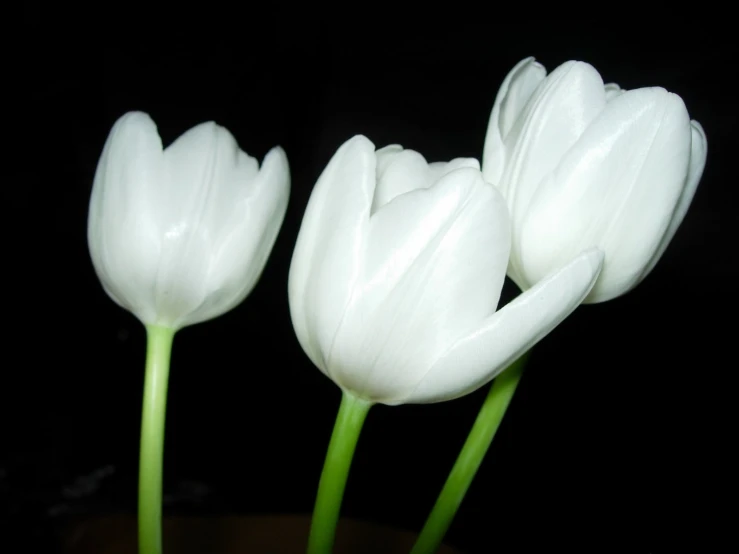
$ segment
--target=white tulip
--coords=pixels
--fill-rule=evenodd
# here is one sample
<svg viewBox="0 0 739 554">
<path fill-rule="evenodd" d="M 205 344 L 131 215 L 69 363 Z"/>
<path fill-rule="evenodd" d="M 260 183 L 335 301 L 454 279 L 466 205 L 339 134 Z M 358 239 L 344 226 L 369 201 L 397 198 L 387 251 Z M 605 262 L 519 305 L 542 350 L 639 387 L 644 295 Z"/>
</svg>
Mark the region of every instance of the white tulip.
<svg viewBox="0 0 739 554">
<path fill-rule="evenodd" d="M 570 314 L 586 296 L 600 270 L 603 255 L 596 249 L 587 251 L 496 312 L 508 262 L 510 243 L 510 223 L 504 199 L 482 176 L 477 160 L 464 159 L 428 164 L 420 154 L 394 145 L 377 150 L 367 138 L 358 135 L 341 146 L 318 180 L 307 207 L 296 244 L 289 275 L 289 299 L 293 325 L 300 344 L 314 364 L 345 391 L 373 403 L 395 404 L 436 402 L 460 397 L 487 383 Z"/>
<path fill-rule="evenodd" d="M 267 154 L 262 165 L 239 149 L 235 140 L 227 130 L 211 122 L 201 124 L 189 130 L 164 150 L 155 124 L 146 113 L 130 112 L 121 117 L 112 128 L 98 164 L 89 207 L 88 244 L 95 270 L 106 292 L 118 304 L 131 312 L 145 324 L 177 329 L 219 316 L 238 305 L 256 284 L 275 241 L 286 210 L 290 185 L 289 167 L 284 151 L 277 146 Z"/>
<path fill-rule="evenodd" d="M 585 249 L 596 246 L 606 254 L 603 269 L 586 302 L 603 302 L 628 292 L 648 274 L 660 258 L 686 214 L 703 171 L 707 149 L 705 133 L 698 123 L 690 120 L 682 98 L 659 87 L 624 91 L 614 84 L 605 85 L 597 71 L 586 63 L 570 61 L 558 67 L 550 74 L 532 58 L 526 58 L 509 73 L 499 91 L 490 118 L 482 164 L 485 179 L 494 184 L 507 200 L 513 224 L 509 276 L 524 290 Z"/>
</svg>

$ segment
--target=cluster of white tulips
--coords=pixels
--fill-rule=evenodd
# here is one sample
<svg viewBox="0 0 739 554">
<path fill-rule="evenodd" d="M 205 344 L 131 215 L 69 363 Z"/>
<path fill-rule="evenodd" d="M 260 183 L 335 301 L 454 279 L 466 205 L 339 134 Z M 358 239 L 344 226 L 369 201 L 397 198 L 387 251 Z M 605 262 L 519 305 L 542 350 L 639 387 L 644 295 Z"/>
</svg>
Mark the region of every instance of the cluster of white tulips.
<svg viewBox="0 0 739 554">
<path fill-rule="evenodd" d="M 503 82 L 492 109 L 481 161 L 469 157 L 430 163 L 419 153 L 394 144 L 377 148 L 367 137 L 356 135 L 339 147 L 316 183 L 302 221 L 285 287 L 297 340 L 315 366 L 342 389 L 343 398 L 320 482 L 308 546 L 309 554 L 330 553 L 352 455 L 366 413 L 373 404 L 434 403 L 458 398 L 496 380 L 485 403 L 498 407 L 498 422 L 515 389 L 523 356 L 581 304 L 611 300 L 631 290 L 655 267 L 687 212 L 703 172 L 707 149 L 704 131 L 690 116 L 680 97 L 659 87 L 627 90 L 603 82 L 598 72 L 585 62 L 566 62 L 550 73 L 530 57 L 514 67 Z M 161 467 L 169 351 L 177 329 L 217 317 L 237 306 L 251 292 L 266 263 L 284 218 L 291 189 L 287 154 L 277 146 L 260 162 L 241 151 L 229 131 L 213 123 L 198 124 L 164 149 L 153 121 L 145 113 L 126 113 L 114 124 L 97 167 L 89 210 L 88 241 L 94 267 L 107 295 L 146 325 L 149 343 L 143 414 L 139 508 L 140 553 L 161 553 Z M 435 552 L 484 453 L 474 463 L 462 471 L 464 484 L 449 481 L 419 537 L 413 554 Z M 519 296 L 501 308 L 498 303 L 506 274 L 522 290 Z M 485 440 L 490 441 L 498 425 L 493 425 Z"/>
</svg>

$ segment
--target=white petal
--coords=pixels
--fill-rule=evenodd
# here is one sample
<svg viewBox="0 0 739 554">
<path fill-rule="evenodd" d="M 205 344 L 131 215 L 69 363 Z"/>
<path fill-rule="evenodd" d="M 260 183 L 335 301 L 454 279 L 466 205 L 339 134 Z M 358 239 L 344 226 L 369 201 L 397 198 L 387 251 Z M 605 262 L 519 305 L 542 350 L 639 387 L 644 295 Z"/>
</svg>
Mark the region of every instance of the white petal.
<svg viewBox="0 0 739 554">
<path fill-rule="evenodd" d="M 412 393 L 396 403 L 431 403 L 454 399 L 469 393 L 489 382 L 525 352 L 530 349 L 576 309 L 593 285 L 602 265 L 603 253 L 597 250 L 591 250 L 580 255 L 566 266 L 522 294 L 454 344 L 435 364 Z"/>
<path fill-rule="evenodd" d="M 275 147 L 266 155 L 260 172 L 251 178 L 243 174 L 244 182 L 238 183 L 239 187 L 233 190 L 238 194 L 233 198 L 229 217 L 220 224 L 226 230 L 212 251 L 207 278 L 208 294 L 201 306 L 187 317 L 182 325 L 189 325 L 210 319 L 230 310 L 243 301 L 253 288 L 260 277 L 281 227 L 287 207 L 290 190 L 290 175 L 287 157 L 282 147 Z"/>
<path fill-rule="evenodd" d="M 478 160 L 474 158 L 455 158 L 448 162 L 433 162 L 428 165 L 428 187 L 439 181 L 444 176 L 457 169 L 464 168 L 470 168 L 480 171 L 480 164 Z"/>
<path fill-rule="evenodd" d="M 517 119 L 536 88 L 546 75 L 546 69 L 532 57 L 528 57 L 518 63 L 509 73 L 504 80 L 497 94 L 488 125 L 483 154 L 483 170 L 485 178 L 488 182 L 497 185 L 503 173 L 506 161 L 506 152 L 504 148 L 504 139 Z"/>
<path fill-rule="evenodd" d="M 356 136 L 342 145 L 335 154 L 318 180 L 305 212 L 294 251 L 289 274 L 288 293 L 292 320 L 297 337 L 304 350 L 319 369 L 326 371 L 325 356 L 328 352 L 361 270 L 375 185 L 375 146 L 364 136 Z"/>
<path fill-rule="evenodd" d="M 158 268 L 160 245 L 158 229 L 151 205 L 151 192 L 161 182 L 162 146 L 155 124 L 148 115 L 140 112 L 130 112 L 121 117 L 111 129 L 96 170 L 89 207 L 88 230 L 88 243 L 95 270 L 105 290 L 114 301 L 137 316 L 143 323 L 153 323 L 155 318 L 154 282 Z"/>
<path fill-rule="evenodd" d="M 244 194 L 259 169 L 257 161 L 240 150 L 236 141 L 228 130 L 212 122 L 206 122 L 195 126 L 184 133 L 166 148 L 164 155 L 166 161 L 167 179 L 161 186 L 162 232 L 168 232 L 185 221 L 221 221 L 230 214 L 234 200 L 240 193 Z M 212 230 L 217 226 L 208 225 Z"/>
<path fill-rule="evenodd" d="M 690 128 L 686 110 L 680 98 L 657 88 L 632 90 L 614 99 L 542 184 L 521 225 L 522 233 L 513 241 L 529 286 L 582 250 L 596 246 L 606 253 L 604 268 L 587 301 L 592 302 L 603 301 L 622 294 L 634 286 L 665 232 L 684 183 L 690 146 Z"/>
<path fill-rule="evenodd" d="M 499 105 L 496 97 L 496 103 L 499 107 L 498 122 L 499 131 L 503 142 L 521 115 L 536 89 L 546 77 L 546 69 L 532 57 L 515 67 L 510 82 L 504 82 L 503 87 L 508 88 Z"/>
<path fill-rule="evenodd" d="M 499 183 L 495 183 L 507 199 L 512 218 L 516 226 L 528 209 L 529 204 L 543 178 L 556 167 L 565 153 L 574 145 L 585 130 L 606 105 L 603 83 L 599 74 L 592 66 L 581 62 L 567 62 L 554 70 L 536 90 L 530 101 L 505 140 L 506 144 L 511 144 L 510 161 Z"/>
<path fill-rule="evenodd" d="M 621 89 L 619 85 L 615 83 L 607 83 L 604 87 L 607 102 L 609 102 L 619 96 L 625 92 L 625 90 Z"/>
<path fill-rule="evenodd" d="M 510 245 L 510 225 L 504 200 L 492 186 L 484 182 L 478 169 L 463 168 L 449 173 L 431 188 L 418 190 L 397 197 L 372 217 L 370 233 L 362 284 L 356 291 L 336 338 L 329 362 L 334 379 L 351 392 L 373 401 L 390 402 L 409 393 L 436 359 L 459 335 L 494 311 L 502 288 Z"/>
<path fill-rule="evenodd" d="M 222 222 L 231 215 L 236 199 L 242 196 L 257 171 L 257 162 L 239 150 L 237 143 L 228 131 L 212 122 L 207 122 L 196 126 L 187 131 L 165 150 L 164 157 L 166 174 L 158 190 L 160 194 L 155 204 L 162 242 L 159 273 L 156 282 L 157 311 L 160 324 L 177 327 L 206 301 L 208 290 L 208 274 L 212 255 L 221 241 L 221 232 L 228 228 Z"/>
<path fill-rule="evenodd" d="M 377 149 L 375 153 L 376 163 L 376 179 L 379 180 L 383 177 L 388 166 L 391 165 L 396 156 L 404 151 L 402 145 L 393 144 Z"/>
<path fill-rule="evenodd" d="M 689 208 L 704 170 L 707 154 L 707 141 L 705 133 L 701 125 L 696 121 L 691 121 L 691 152 L 688 171 L 685 184 L 671 219 L 667 230 L 650 262 L 641 275 L 640 281 L 650 273 L 665 251 L 683 220 Z"/>
<path fill-rule="evenodd" d="M 391 157 L 384 160 L 382 173 L 377 175 L 377 181 L 372 208 L 373 214 L 397 196 L 416 189 L 429 187 L 427 176 L 428 170 L 428 163 L 422 155 L 412 150 L 404 150 L 400 152 L 393 152 Z"/>
</svg>

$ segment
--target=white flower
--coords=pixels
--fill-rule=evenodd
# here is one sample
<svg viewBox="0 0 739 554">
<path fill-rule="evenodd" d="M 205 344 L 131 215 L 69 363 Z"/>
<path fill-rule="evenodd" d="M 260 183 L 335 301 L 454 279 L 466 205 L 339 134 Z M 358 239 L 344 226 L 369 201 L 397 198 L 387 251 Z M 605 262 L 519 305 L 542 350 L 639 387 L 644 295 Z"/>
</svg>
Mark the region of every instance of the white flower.
<svg viewBox="0 0 739 554">
<path fill-rule="evenodd" d="M 589 291 L 599 271 L 603 256 L 596 249 L 585 253 L 500 310 L 496 311 L 507 267 L 510 245 L 510 223 L 503 197 L 483 179 L 476 159 L 457 159 L 447 163 L 428 164 L 420 154 L 395 145 L 377 150 L 367 138 L 358 135 L 341 146 L 318 180 L 306 210 L 294 252 L 289 277 L 289 299 L 293 325 L 301 346 L 316 366 L 344 390 L 369 401 L 388 404 L 437 402 L 463 396 L 488 382 L 572 312 Z"/>
<path fill-rule="evenodd" d="M 507 201 L 513 224 L 509 275 L 524 291 L 546 275 L 586 248 L 597 246 L 606 254 L 603 269 L 586 302 L 600 302 L 622 295 L 640 282 L 657 263 L 687 212 L 704 168 L 706 157 L 706 137 L 699 123 L 690 120 L 682 98 L 659 87 L 624 91 L 614 84 L 604 85 L 598 72 L 586 63 L 570 61 L 560 66 L 550 74 L 531 57 L 520 62 L 506 78 L 496 98 L 487 133 L 482 168 L 486 180 L 496 185 Z"/>
<path fill-rule="evenodd" d="M 121 117 L 111 129 L 97 168 L 89 207 L 88 243 L 93 264 L 104 289 L 115 302 L 131 312 L 144 323 L 177 329 L 219 316 L 239 304 L 256 284 L 277 236 L 286 210 L 290 185 L 288 162 L 283 150 L 277 146 L 268 153 L 260 169 L 257 161 L 241 151 L 230 132 L 211 122 L 201 124 L 189 130 L 164 150 L 154 123 L 146 113 L 130 112 Z"/>
</svg>

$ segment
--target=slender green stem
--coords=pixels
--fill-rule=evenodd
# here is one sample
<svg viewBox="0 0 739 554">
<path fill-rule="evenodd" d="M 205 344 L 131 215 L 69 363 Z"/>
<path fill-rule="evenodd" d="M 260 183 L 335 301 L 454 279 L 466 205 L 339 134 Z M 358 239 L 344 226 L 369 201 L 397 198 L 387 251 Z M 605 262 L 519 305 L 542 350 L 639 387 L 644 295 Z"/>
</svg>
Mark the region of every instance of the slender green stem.
<svg viewBox="0 0 739 554">
<path fill-rule="evenodd" d="M 433 554 L 439 547 L 494 438 L 520 380 L 528 354 L 528 352 L 517 360 L 495 379 L 462 449 L 432 510 L 410 554 Z"/>
<path fill-rule="evenodd" d="M 333 547 L 336 527 L 338 522 L 341 504 L 346 483 L 355 448 L 366 416 L 372 404 L 364 400 L 356 398 L 348 392 L 344 392 L 330 441 L 320 480 L 311 526 L 307 550 L 308 554 L 331 554 Z"/>
<path fill-rule="evenodd" d="M 167 392 L 171 350 L 175 331 L 171 329 L 151 325 L 147 327 L 147 349 L 141 431 L 138 510 L 139 554 L 162 554 L 161 532 L 163 453 Z"/>
</svg>

